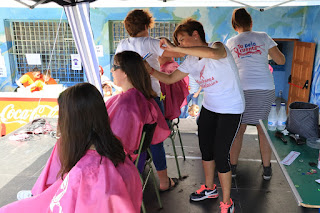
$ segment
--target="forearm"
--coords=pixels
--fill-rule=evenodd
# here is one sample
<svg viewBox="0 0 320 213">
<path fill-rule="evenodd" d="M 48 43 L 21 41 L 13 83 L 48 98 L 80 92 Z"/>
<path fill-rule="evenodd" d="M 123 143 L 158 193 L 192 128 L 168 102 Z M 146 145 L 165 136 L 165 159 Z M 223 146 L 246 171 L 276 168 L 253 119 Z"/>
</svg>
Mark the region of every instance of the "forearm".
<svg viewBox="0 0 320 213">
<path fill-rule="evenodd" d="M 225 58 L 227 55 L 226 51 L 222 43 L 218 42 L 220 43 L 216 43 L 211 47 L 204 46 L 190 47 L 176 47 L 172 49 L 176 52 L 177 52 L 202 58 L 210 58 L 218 60 L 218 59 Z"/>
<path fill-rule="evenodd" d="M 285 61 L 285 57 L 283 53 L 279 50 L 277 46 L 274 47 L 270 49 L 269 49 L 268 53 L 271 57 L 273 60 L 274 61 L 279 65 L 284 65 L 286 60 Z"/>
<path fill-rule="evenodd" d="M 195 93 L 197 97 L 199 95 L 202 89 L 202 87 L 199 87 L 198 91 Z"/>
<path fill-rule="evenodd" d="M 153 70 L 150 74 L 161 82 L 162 82 L 168 85 L 174 83 L 173 79 L 171 75 L 172 74 L 169 74 L 155 70 L 154 68 Z"/>
<path fill-rule="evenodd" d="M 172 84 L 182 79 L 188 75 L 188 73 L 186 73 L 182 72 L 177 69 L 173 72 L 170 74 L 165 73 L 157 71 L 158 70 L 152 69 L 151 68 L 150 74 L 152 75 L 160 81 L 166 84 Z"/>
<path fill-rule="evenodd" d="M 169 51 L 164 51 L 162 55 L 162 57 L 169 57 L 178 58 L 183 57 L 187 54 L 177 52 Z"/>
</svg>

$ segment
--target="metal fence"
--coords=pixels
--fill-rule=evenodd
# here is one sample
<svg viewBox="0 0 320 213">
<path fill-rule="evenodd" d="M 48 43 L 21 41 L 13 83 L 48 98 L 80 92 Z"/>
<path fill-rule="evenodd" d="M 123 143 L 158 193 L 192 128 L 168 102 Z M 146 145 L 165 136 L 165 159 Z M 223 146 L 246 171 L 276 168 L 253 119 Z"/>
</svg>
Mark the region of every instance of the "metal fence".
<svg viewBox="0 0 320 213">
<path fill-rule="evenodd" d="M 33 66 L 28 65 L 25 54 L 40 54 L 42 64 L 37 66 L 43 73 L 48 67 L 51 71 L 52 78 L 56 79 L 59 83 L 69 86 L 84 81 L 84 74 L 83 70 L 71 70 L 71 54 L 77 54 L 77 50 L 72 35 L 72 33 L 67 21 L 62 21 L 59 28 L 59 21 L 46 20 L 36 21 L 17 21 L 7 20 L 6 23 L 10 30 L 8 41 L 11 41 L 12 47 L 9 52 L 11 67 L 11 69 L 16 70 L 15 77 L 17 79 L 36 66 Z"/>
</svg>

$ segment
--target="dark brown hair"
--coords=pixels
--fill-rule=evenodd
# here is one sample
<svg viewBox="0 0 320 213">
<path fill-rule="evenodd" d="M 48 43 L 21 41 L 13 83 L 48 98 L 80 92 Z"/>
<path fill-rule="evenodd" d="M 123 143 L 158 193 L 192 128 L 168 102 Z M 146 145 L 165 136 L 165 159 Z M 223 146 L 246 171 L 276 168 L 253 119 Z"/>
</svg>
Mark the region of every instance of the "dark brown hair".
<svg viewBox="0 0 320 213">
<path fill-rule="evenodd" d="M 34 67 L 31 72 L 42 72 L 36 67 Z"/>
<path fill-rule="evenodd" d="M 251 27 L 252 21 L 251 15 L 247 12 L 245 8 L 238 8 L 233 11 L 231 23 L 233 28 L 235 31 L 237 27 L 241 27 L 245 29 L 247 29 Z"/>
<path fill-rule="evenodd" d="M 176 28 L 173 35 L 174 42 L 177 47 L 179 44 L 177 37 L 179 33 L 184 32 L 188 33 L 189 36 L 192 36 L 193 32 L 196 31 L 197 31 L 199 35 L 201 40 L 204 42 L 206 42 L 205 37 L 205 33 L 203 27 L 203 25 L 199 22 L 191 18 L 189 18 L 187 19 L 182 21 Z"/>
<path fill-rule="evenodd" d="M 146 99 L 150 99 L 156 97 L 156 93 L 152 90 L 150 75 L 147 71 L 141 56 L 137 53 L 132 51 L 124 51 L 115 55 L 114 60 L 114 61 L 118 63 L 123 71 L 127 76 L 133 86 L 143 94 L 146 98 Z"/>
<path fill-rule="evenodd" d="M 93 145 L 99 154 L 108 158 L 112 161 L 115 166 L 119 163 L 125 162 L 125 154 L 121 143 L 111 131 L 109 119 L 107 112 L 101 93 L 96 88 L 96 87 L 88 83 L 81 83 L 67 89 L 61 93 L 58 99 L 59 108 L 58 129 L 60 133 L 60 140 L 58 146 L 58 151 L 61 164 L 61 168 L 58 174 L 61 178 L 73 168 L 76 164 L 85 154 L 88 149 Z"/>
<path fill-rule="evenodd" d="M 151 29 L 153 27 L 154 23 L 154 19 L 149 11 L 145 10 L 137 9 L 128 13 L 124 21 L 125 28 L 128 33 L 131 37 L 135 37 L 138 33 L 145 30 L 145 27 L 147 27 L 147 29 Z"/>
</svg>

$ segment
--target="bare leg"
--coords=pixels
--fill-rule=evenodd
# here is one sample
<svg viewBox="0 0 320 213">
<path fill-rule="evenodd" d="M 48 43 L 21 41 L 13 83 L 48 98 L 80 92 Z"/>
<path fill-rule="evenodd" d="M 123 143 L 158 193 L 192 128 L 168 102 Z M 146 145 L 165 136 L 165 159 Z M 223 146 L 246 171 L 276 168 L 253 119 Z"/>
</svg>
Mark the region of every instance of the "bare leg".
<svg viewBox="0 0 320 213">
<path fill-rule="evenodd" d="M 271 156 L 271 152 L 272 152 L 271 148 L 263 131 L 261 126 L 258 123 L 257 127 L 259 139 L 260 145 L 260 150 L 262 158 L 263 166 L 266 167 L 270 166 Z"/>
<path fill-rule="evenodd" d="M 167 169 L 158 171 L 157 172 L 159 178 L 160 186 L 160 190 L 164 190 L 168 189 L 169 185 L 169 179 L 167 173 Z M 171 186 L 174 186 L 175 184 L 170 178 L 171 184 Z"/>
<path fill-rule="evenodd" d="M 218 172 L 218 175 L 222 189 L 223 197 L 223 202 L 228 204 L 232 204 L 230 202 L 231 184 L 232 179 L 231 176 L 231 171 L 230 171 L 226 173 L 222 173 Z"/>
<path fill-rule="evenodd" d="M 205 183 L 207 187 L 212 189 L 214 184 L 214 177 L 215 165 L 215 161 L 211 160 L 213 161 L 202 161 L 203 166 L 205 175 Z"/>
<path fill-rule="evenodd" d="M 238 162 L 238 160 L 242 145 L 243 137 L 245 131 L 247 126 L 247 124 L 241 124 L 236 137 L 232 145 L 230 152 L 230 162 L 232 165 L 236 165 Z"/>
</svg>

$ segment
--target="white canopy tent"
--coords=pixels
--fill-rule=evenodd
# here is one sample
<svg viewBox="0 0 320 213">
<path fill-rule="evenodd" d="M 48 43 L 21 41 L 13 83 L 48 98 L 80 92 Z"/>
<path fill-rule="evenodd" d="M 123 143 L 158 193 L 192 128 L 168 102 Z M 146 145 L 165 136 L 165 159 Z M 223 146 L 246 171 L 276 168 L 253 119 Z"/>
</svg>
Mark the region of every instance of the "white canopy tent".
<svg viewBox="0 0 320 213">
<path fill-rule="evenodd" d="M 309 6 L 320 5 L 320 0 L 98 0 L 90 4 L 91 7 L 196 7 L 238 7 L 242 6 L 251 7 L 258 10 L 262 9 L 266 10 L 274 7 L 281 6 Z M 40 4 L 47 1 L 45 0 L 41 1 L 41 3 L 36 3 L 31 0 L 7 0 L 1 3 L 0 7 L 21 7 L 28 6 L 32 8 L 37 7 L 59 7 L 59 5 L 53 2 L 44 4 Z M 67 2 L 71 0 L 65 0 Z M 82 2 L 81 0 L 78 2 Z"/>
<path fill-rule="evenodd" d="M 262 12 L 279 6 L 307 6 L 320 5 L 320 0 L 8 0 L 0 4 L 0 7 L 29 7 L 29 9 L 45 7 L 58 7 L 63 6 L 67 15 L 68 20 L 71 27 L 76 46 L 82 60 L 84 69 L 89 83 L 94 85 L 102 92 L 98 66 L 98 62 L 96 54 L 94 50 L 94 44 L 89 17 L 89 3 L 92 8 L 99 7 L 242 7 L 249 7 Z"/>
</svg>

